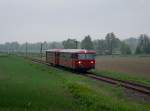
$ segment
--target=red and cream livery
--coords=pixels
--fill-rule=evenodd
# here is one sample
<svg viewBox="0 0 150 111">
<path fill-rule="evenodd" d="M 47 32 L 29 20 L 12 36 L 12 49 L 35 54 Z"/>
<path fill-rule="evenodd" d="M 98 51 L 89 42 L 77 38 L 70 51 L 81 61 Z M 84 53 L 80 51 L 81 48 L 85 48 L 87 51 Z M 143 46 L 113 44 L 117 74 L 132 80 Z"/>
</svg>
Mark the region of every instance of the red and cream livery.
<svg viewBox="0 0 150 111">
<path fill-rule="evenodd" d="M 46 53 L 46 62 L 52 65 L 57 65 L 73 69 L 78 70 L 89 70 L 95 68 L 95 56 L 96 52 L 94 51 L 87 50 L 81 49 L 53 49 L 51 50 L 47 50 Z"/>
</svg>

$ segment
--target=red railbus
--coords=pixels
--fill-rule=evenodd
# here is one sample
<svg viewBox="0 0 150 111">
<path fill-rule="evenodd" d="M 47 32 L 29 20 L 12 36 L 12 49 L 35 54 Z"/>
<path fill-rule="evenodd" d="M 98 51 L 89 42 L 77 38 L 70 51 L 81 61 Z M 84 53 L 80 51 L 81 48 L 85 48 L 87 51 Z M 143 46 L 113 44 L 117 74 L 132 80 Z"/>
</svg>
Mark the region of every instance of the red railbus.
<svg viewBox="0 0 150 111">
<path fill-rule="evenodd" d="M 73 69 L 78 70 L 86 70 L 84 71 L 88 70 L 96 68 L 95 67 L 95 57 L 96 53 L 97 52 L 88 50 L 80 49 L 54 49 L 50 50 L 47 50 L 46 53 L 46 62 L 52 65 L 57 65 Z"/>
</svg>

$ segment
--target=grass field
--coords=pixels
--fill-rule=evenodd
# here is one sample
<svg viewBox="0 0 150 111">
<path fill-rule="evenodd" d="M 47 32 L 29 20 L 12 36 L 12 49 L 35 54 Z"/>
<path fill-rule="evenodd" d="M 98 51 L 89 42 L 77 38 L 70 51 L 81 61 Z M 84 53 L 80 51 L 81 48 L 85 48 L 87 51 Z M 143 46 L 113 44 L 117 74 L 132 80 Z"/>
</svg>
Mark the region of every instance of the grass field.
<svg viewBox="0 0 150 111">
<path fill-rule="evenodd" d="M 98 75 L 102 75 L 111 77 L 123 80 L 127 80 L 133 82 L 139 83 L 148 86 L 150 86 L 150 56 L 146 55 L 140 56 L 136 55 L 128 56 L 120 56 L 118 55 L 108 56 L 104 55 L 106 56 L 97 56 L 96 59 L 96 70 L 92 70 L 92 72 L 94 72 Z M 43 55 L 42 59 L 41 59 L 39 55 L 35 54 L 31 54 L 28 56 L 32 58 L 39 59 L 45 61 L 45 56 Z"/>
<path fill-rule="evenodd" d="M 121 72 L 128 73 L 138 76 L 142 76 L 146 78 L 150 78 L 150 57 L 145 57 L 131 56 L 127 57 L 115 56 L 111 57 L 113 56 L 98 56 L 96 59 L 97 65 L 96 63 L 96 68 L 99 70 L 104 70 L 117 71 Z"/>
<path fill-rule="evenodd" d="M 148 111 L 150 108 L 150 102 L 144 101 L 139 100 L 135 98 L 130 98 L 125 94 L 124 89 L 117 87 L 113 87 L 105 83 L 87 78 L 80 75 L 75 75 L 70 72 L 64 71 L 58 69 L 36 64 L 31 63 L 31 62 L 18 57 L 1 56 L 0 59 L 0 111 Z"/>
<path fill-rule="evenodd" d="M 122 79 L 129 80 L 142 83 L 150 86 L 150 57 L 146 57 L 132 56 L 123 57 L 119 56 L 98 56 L 96 59 L 96 72 L 97 72 L 102 75 L 110 76 L 116 78 Z"/>
</svg>

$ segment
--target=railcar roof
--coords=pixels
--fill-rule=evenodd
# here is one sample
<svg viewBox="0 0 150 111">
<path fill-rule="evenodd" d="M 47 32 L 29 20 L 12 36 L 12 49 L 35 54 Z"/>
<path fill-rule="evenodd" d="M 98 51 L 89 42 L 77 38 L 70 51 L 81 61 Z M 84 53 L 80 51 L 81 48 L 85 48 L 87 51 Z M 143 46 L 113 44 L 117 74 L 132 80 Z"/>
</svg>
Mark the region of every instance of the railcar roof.
<svg viewBox="0 0 150 111">
<path fill-rule="evenodd" d="M 73 53 L 96 53 L 96 52 L 92 50 L 78 49 L 52 49 L 50 50 L 46 50 L 49 52 L 60 52 Z"/>
<path fill-rule="evenodd" d="M 45 51 L 50 52 L 58 52 L 63 49 L 50 49 Z"/>
</svg>

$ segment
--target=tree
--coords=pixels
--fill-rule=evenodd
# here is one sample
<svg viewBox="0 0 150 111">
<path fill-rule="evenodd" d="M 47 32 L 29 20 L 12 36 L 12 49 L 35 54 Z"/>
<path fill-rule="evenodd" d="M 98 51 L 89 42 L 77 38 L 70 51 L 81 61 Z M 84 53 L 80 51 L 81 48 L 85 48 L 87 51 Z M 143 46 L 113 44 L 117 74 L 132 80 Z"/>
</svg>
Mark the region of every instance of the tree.
<svg viewBox="0 0 150 111">
<path fill-rule="evenodd" d="M 106 42 L 106 47 L 108 51 L 108 54 L 112 55 L 114 49 L 120 46 L 120 42 L 121 43 L 119 39 L 117 38 L 116 37 L 114 33 L 112 32 L 113 33 L 108 33 L 105 38 Z"/>
<path fill-rule="evenodd" d="M 49 42 L 49 47 L 47 47 L 51 49 L 58 48 L 63 48 L 63 44 L 60 42 L 51 42 L 50 44 Z"/>
<path fill-rule="evenodd" d="M 140 36 L 136 50 L 136 54 L 150 54 L 150 41 L 149 37 L 145 34 L 141 34 Z"/>
<path fill-rule="evenodd" d="M 10 44 L 12 43 L 6 42 L 3 46 L 5 47 L 3 48 L 5 52 L 8 52 L 6 53 L 10 54 L 10 46 L 11 48 Z"/>
<path fill-rule="evenodd" d="M 9 48 L 11 51 L 12 52 L 14 53 L 18 51 L 19 47 L 19 43 L 17 42 L 11 42 Z"/>
<path fill-rule="evenodd" d="M 68 39 L 62 42 L 62 43 L 65 49 L 77 49 L 78 47 L 78 41 L 75 39 Z"/>
<path fill-rule="evenodd" d="M 89 36 L 85 36 L 85 37 L 81 42 L 81 48 L 84 49 L 90 50 L 94 48 L 93 45 L 93 43 L 90 36 L 88 35 Z"/>
<path fill-rule="evenodd" d="M 128 45 L 124 42 L 123 42 L 120 49 L 121 54 L 125 55 L 130 54 L 132 53 L 130 48 L 129 45 Z"/>
<path fill-rule="evenodd" d="M 124 40 L 124 41 L 128 46 L 129 44 L 130 50 L 131 48 L 132 53 L 135 53 L 138 43 L 138 38 L 131 37 Z"/>
<path fill-rule="evenodd" d="M 104 54 L 106 49 L 106 41 L 105 40 L 101 40 L 97 39 L 99 40 L 94 40 L 93 43 L 94 48 L 97 52 L 99 54 Z"/>
</svg>

